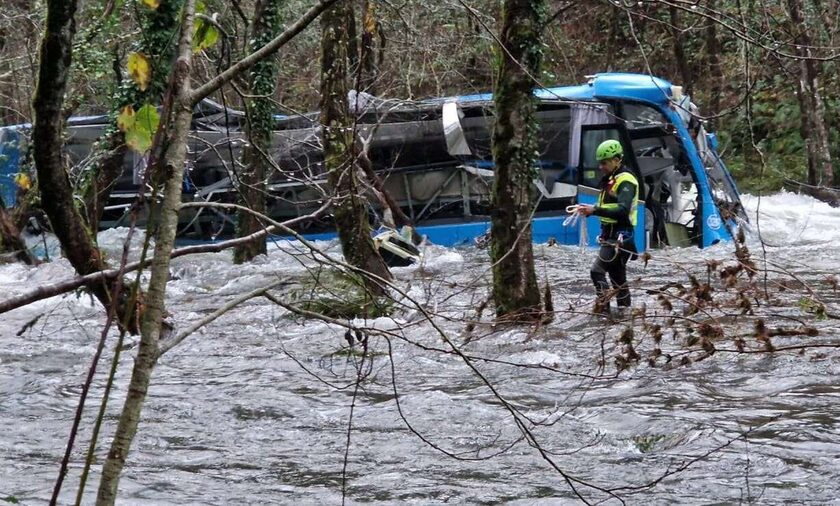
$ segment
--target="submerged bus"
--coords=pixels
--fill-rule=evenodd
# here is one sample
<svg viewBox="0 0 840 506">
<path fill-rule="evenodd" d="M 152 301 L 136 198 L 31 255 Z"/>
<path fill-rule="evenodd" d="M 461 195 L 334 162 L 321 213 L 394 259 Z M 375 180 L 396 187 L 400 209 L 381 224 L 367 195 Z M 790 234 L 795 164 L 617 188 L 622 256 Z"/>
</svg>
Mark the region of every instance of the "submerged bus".
<svg viewBox="0 0 840 506">
<path fill-rule="evenodd" d="M 582 85 L 537 89 L 539 132 L 539 153 L 533 183 L 534 204 L 533 241 L 578 244 L 584 238 L 594 245 L 600 226 L 595 216 L 566 227 L 568 205 L 595 202 L 600 175 L 594 155 L 596 146 L 605 139 L 617 139 L 624 145 L 625 161 L 641 182 L 636 239 L 638 250 L 665 245 L 706 247 L 732 238 L 733 231 L 747 220 L 734 182 L 718 153 L 716 135 L 705 131 L 697 108 L 679 87 L 658 78 L 640 74 L 608 73 L 593 75 Z M 494 169 L 490 146 L 493 123 L 493 96 L 488 94 L 448 97 L 419 101 L 385 100 L 352 91 L 349 99 L 357 136 L 367 147 L 367 155 L 390 196 L 414 222 L 418 231 L 432 242 L 448 246 L 469 243 L 489 233 Z M 328 196 L 317 112 L 276 117 L 272 146 L 267 154 L 272 167 L 267 176 L 268 214 L 279 220 L 306 215 L 320 207 Z M 195 109 L 182 199 L 234 202 L 244 143 L 244 114 L 206 100 Z M 128 210 L 143 190 L 144 157 L 130 153 L 125 157 L 123 175 L 111 195 L 101 227 L 125 224 Z M 79 173 L 92 164 L 91 146 L 106 131 L 107 115 L 69 119 L 66 150 L 74 171 Z M 0 128 L 0 191 L 9 206 L 14 200 L 14 175 L 20 172 L 28 125 Z M 205 237 L 233 231 L 234 215 L 204 207 L 182 216 L 182 234 Z M 310 238 L 327 238 L 334 234 L 329 215 L 301 224 L 299 231 Z M 371 219 L 375 222 L 380 211 L 371 200 Z"/>
</svg>

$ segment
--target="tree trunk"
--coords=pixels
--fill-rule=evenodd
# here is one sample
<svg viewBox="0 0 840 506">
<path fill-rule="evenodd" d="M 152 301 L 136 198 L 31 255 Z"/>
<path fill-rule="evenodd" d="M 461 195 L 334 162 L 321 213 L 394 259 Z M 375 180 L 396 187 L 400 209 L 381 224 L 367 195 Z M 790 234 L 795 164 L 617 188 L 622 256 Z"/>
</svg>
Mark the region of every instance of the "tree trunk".
<svg viewBox="0 0 840 506">
<path fill-rule="evenodd" d="M 615 62 L 618 55 L 616 54 L 619 50 L 619 46 L 618 41 L 621 30 L 620 21 L 624 14 L 618 7 L 611 6 L 607 7 L 610 18 L 610 29 L 607 43 L 606 58 L 606 71 L 610 72 L 614 71 Z"/>
<path fill-rule="evenodd" d="M 819 89 L 819 80 L 820 74 L 819 63 L 811 58 L 812 38 L 807 25 L 801 0 L 787 0 L 796 49 L 796 54 L 801 58 L 799 62 L 800 78 L 798 85 L 798 96 L 801 110 L 802 130 L 808 158 L 808 183 L 817 186 L 830 186 L 834 184 L 833 169 L 825 118 L 825 107 Z"/>
<path fill-rule="evenodd" d="M 365 203 L 353 154 L 354 148 L 347 101 L 347 58 L 348 44 L 346 23 L 347 15 L 345 1 L 327 9 L 322 18 L 322 43 L 320 121 L 323 126 L 323 137 L 325 166 L 328 173 L 328 181 L 333 191 L 335 220 L 343 253 L 348 263 L 371 274 L 387 280 L 391 279 L 390 272 L 375 247 L 371 238 Z M 385 291 L 376 280 L 365 277 L 367 287 L 375 295 L 381 294 Z"/>
<path fill-rule="evenodd" d="M 826 6 L 819 0 L 813 0 L 817 19 L 819 19 L 818 25 L 822 28 L 820 37 L 820 41 L 817 45 L 824 47 L 836 47 L 840 30 L 838 30 L 838 19 L 836 5 L 833 1 Z M 823 88 L 825 92 L 824 100 L 828 103 L 836 103 L 838 99 L 838 82 L 837 60 L 817 62 L 817 67 L 823 77 Z M 829 109 L 825 118 L 828 132 L 836 131 L 840 123 L 840 118 L 838 111 Z M 828 142 L 833 146 L 832 162 L 840 156 L 840 150 L 835 143 Z M 840 172 L 835 170 L 830 186 L 838 185 L 837 177 L 840 177 Z"/>
<path fill-rule="evenodd" d="M 508 50 L 501 59 L 494 96 L 496 121 L 492 137 L 492 148 L 496 171 L 495 175 L 491 235 L 491 258 L 493 262 L 493 285 L 497 316 L 521 319 L 536 319 L 540 312 L 540 296 L 535 273 L 532 246 L 531 220 L 532 204 L 531 193 L 535 170 L 536 135 L 539 128 L 536 117 L 536 101 L 533 95 L 533 76 L 539 75 L 541 60 L 541 31 L 546 9 L 544 0 L 506 0 L 504 4 L 501 44 Z"/>
<path fill-rule="evenodd" d="M 709 89 L 709 98 L 707 115 L 716 115 L 720 113 L 721 95 L 723 91 L 723 85 L 724 81 L 720 55 L 721 48 L 717 35 L 717 22 L 713 20 L 709 20 L 706 29 L 706 43 L 705 47 L 706 65 L 709 70 L 709 78 L 711 82 Z M 708 127 L 710 131 L 715 131 L 717 126 L 717 119 L 711 119 Z M 716 10 L 716 0 L 709 0 L 708 5 L 708 9 L 713 12 Z"/>
<path fill-rule="evenodd" d="M 62 107 L 72 56 L 72 44 L 75 31 L 75 20 L 76 0 L 50 0 L 47 5 L 47 21 L 40 52 L 38 78 L 33 103 L 35 115 L 32 134 L 33 157 L 37 173 L 42 205 L 61 244 L 63 252 L 78 273 L 84 275 L 108 268 L 80 214 L 74 206 L 74 197 L 69 178 L 64 168 L 62 126 L 63 128 Z M 127 322 L 129 331 L 136 332 L 135 311 L 125 308 L 126 299 L 116 300 L 116 309 L 119 322 Z M 112 281 L 91 286 L 93 293 L 107 307 L 111 307 L 110 289 Z"/>
<path fill-rule="evenodd" d="M 347 2 L 347 6 L 346 10 L 347 20 L 346 25 L 347 29 L 348 47 L 348 62 L 351 73 L 356 73 L 360 68 L 360 43 L 358 34 L 357 25 L 355 2 L 351 0 Z"/>
<path fill-rule="evenodd" d="M 171 110 L 164 110 L 163 119 L 162 156 L 151 170 L 165 179 L 163 199 L 160 205 L 159 222 L 155 235 L 155 249 L 150 272 L 150 280 L 141 322 L 141 339 L 126 398 L 113 441 L 103 468 L 97 499 L 97 506 L 113 505 L 116 499 L 119 479 L 137 429 L 143 404 L 147 394 L 152 371 L 159 355 L 158 344 L 162 336 L 166 284 L 169 278 L 169 267 L 177 228 L 188 136 L 192 117 L 190 74 L 192 62 L 192 32 L 195 4 L 195 0 L 187 0 L 184 6 L 178 52 L 169 89 Z"/>
<path fill-rule="evenodd" d="M 272 100 L 276 86 L 276 73 L 277 65 L 274 58 L 267 58 L 254 65 L 251 70 L 249 84 L 251 98 L 247 104 L 248 121 L 247 126 L 248 144 L 243 153 L 243 161 L 244 169 L 239 173 L 238 190 L 240 204 L 262 214 L 266 212 L 266 176 L 269 165 L 267 158 L 271 149 L 274 122 L 273 115 L 274 108 Z M 250 51 L 255 51 L 273 39 L 281 26 L 280 0 L 258 0 L 255 7 L 250 40 Z M 258 255 L 268 253 L 264 237 L 236 247 L 234 251 L 234 262 L 238 264 L 249 261 Z M 246 237 L 260 230 L 263 226 L 255 214 L 239 211 L 237 217 L 237 237 Z"/>
<path fill-rule="evenodd" d="M 375 9 L 376 5 L 375 0 L 365 0 L 362 11 L 362 26 L 361 49 L 361 69 L 360 90 L 376 95 L 376 85 L 379 75 L 379 65 L 382 62 L 378 60 L 380 53 L 377 49 L 377 40 L 380 39 L 381 28 Z"/>
<path fill-rule="evenodd" d="M 685 37 L 680 25 L 678 10 L 676 6 L 669 6 L 669 11 L 671 30 L 674 39 L 673 46 L 675 60 L 679 70 L 682 81 L 682 85 L 686 93 L 690 96 L 693 86 L 693 78 L 690 64 L 687 58 L 684 46 L 684 41 Z"/>
</svg>

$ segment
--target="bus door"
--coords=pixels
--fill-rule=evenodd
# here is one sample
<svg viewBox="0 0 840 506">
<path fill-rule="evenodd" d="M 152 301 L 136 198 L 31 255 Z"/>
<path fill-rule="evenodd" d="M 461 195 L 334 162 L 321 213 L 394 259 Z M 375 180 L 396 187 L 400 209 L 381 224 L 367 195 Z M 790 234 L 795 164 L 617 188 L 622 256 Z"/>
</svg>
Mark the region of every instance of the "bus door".
<svg viewBox="0 0 840 506">
<path fill-rule="evenodd" d="M 624 149 L 624 164 L 633 171 L 639 183 L 639 201 L 637 211 L 637 223 L 634 233 L 635 245 L 639 253 L 644 252 L 648 245 L 647 234 L 645 203 L 645 185 L 639 169 L 628 132 L 624 126 L 616 124 L 607 124 L 603 125 L 586 125 L 581 127 L 580 151 L 578 173 L 578 189 L 577 202 L 583 204 L 596 204 L 600 190 L 600 184 L 602 177 L 595 154 L 598 145 L 606 140 L 613 139 L 620 141 Z M 597 238 L 600 233 L 600 222 L 597 217 L 591 216 L 586 221 L 587 232 L 590 245 L 597 246 Z"/>
</svg>

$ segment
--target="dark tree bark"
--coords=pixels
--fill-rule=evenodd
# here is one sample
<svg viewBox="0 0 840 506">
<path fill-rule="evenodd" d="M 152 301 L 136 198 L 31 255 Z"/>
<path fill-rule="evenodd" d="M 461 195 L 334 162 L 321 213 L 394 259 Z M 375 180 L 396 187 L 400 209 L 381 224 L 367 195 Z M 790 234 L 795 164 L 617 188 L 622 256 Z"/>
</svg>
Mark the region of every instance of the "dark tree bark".
<svg viewBox="0 0 840 506">
<path fill-rule="evenodd" d="M 390 272 L 373 244 L 357 169 L 353 154 L 354 146 L 351 123 L 349 118 L 347 98 L 348 40 L 346 24 L 347 16 L 346 2 L 340 2 L 326 11 L 322 17 L 322 46 L 320 120 L 323 127 L 323 137 L 325 165 L 328 172 L 328 181 L 333 191 L 335 220 L 343 253 L 348 263 L 362 270 L 387 280 L 391 279 Z M 367 288 L 375 294 L 383 294 L 383 288 L 375 281 L 365 276 Z"/>
<path fill-rule="evenodd" d="M 248 145 L 243 153 L 244 169 L 239 173 L 238 190 L 240 204 L 250 208 L 261 214 L 266 214 L 266 175 L 270 165 L 266 157 L 270 153 L 274 121 L 273 116 L 274 107 L 271 99 L 275 92 L 277 64 L 273 58 L 267 58 L 255 64 L 250 73 L 249 86 L 251 98 L 247 104 L 248 121 L 247 126 Z M 250 39 L 250 50 L 254 52 L 275 37 L 281 26 L 280 6 L 282 2 L 278 0 L 258 0 L 255 7 Z M 266 240 L 256 239 L 234 249 L 234 263 L 242 263 L 252 260 L 255 256 L 267 253 Z M 260 230 L 263 226 L 256 215 L 246 212 L 237 212 L 237 237 L 246 237 Z"/>
<path fill-rule="evenodd" d="M 720 55 L 721 49 L 717 33 L 717 22 L 709 20 L 706 28 L 705 35 L 705 47 L 706 65 L 708 69 L 710 81 L 708 115 L 716 115 L 720 113 L 721 107 L 721 97 L 724 81 Z M 717 128 L 717 120 L 712 118 L 709 122 L 709 130 L 714 132 Z M 713 12 L 716 10 L 716 0 L 709 0 L 708 5 L 708 9 Z"/>
<path fill-rule="evenodd" d="M 691 94 L 693 86 L 693 77 L 690 63 L 687 57 L 684 45 L 685 41 L 685 35 L 680 26 L 679 12 L 677 6 L 669 6 L 670 27 L 674 41 L 673 46 L 675 61 L 679 70 L 682 81 L 682 85 L 685 90 L 686 94 Z"/>
<path fill-rule="evenodd" d="M 825 117 L 825 106 L 819 90 L 820 67 L 818 61 L 812 59 L 812 40 L 801 0 L 786 0 L 796 47 L 796 54 L 800 58 L 799 65 L 800 77 L 797 93 L 800 105 L 803 137 L 808 158 L 808 183 L 817 186 L 832 186 L 834 182 L 829 140 Z"/>
<path fill-rule="evenodd" d="M 347 4 L 346 12 L 347 16 L 348 56 L 349 67 L 352 72 L 357 72 L 359 69 L 361 51 L 357 24 L 355 2 L 351 0 Z"/>
<path fill-rule="evenodd" d="M 536 135 L 538 128 L 532 76 L 538 75 L 541 63 L 541 33 L 546 8 L 544 0 L 506 0 L 504 4 L 501 43 L 506 49 L 500 63 L 494 96 L 496 120 L 492 138 L 492 150 L 496 168 L 491 233 L 491 258 L 493 262 L 493 289 L 497 316 L 519 319 L 535 319 L 540 315 L 540 295 L 536 280 L 532 247 L 531 220 L 532 204 L 531 193 L 535 170 Z"/>
<path fill-rule="evenodd" d="M 46 27 L 40 50 L 40 63 L 33 105 L 35 116 L 32 133 L 33 157 L 37 173 L 42 205 L 61 244 L 63 252 L 78 273 L 84 275 L 108 268 L 80 214 L 74 206 L 74 196 L 68 175 L 64 168 L 62 130 L 63 126 L 62 107 L 72 56 L 72 45 L 75 29 L 76 0 L 50 0 L 47 5 Z M 119 322 L 127 321 L 129 330 L 136 332 L 135 312 L 125 307 L 125 300 L 121 299 L 115 302 Z M 113 281 L 91 286 L 94 295 L 109 309 L 112 303 L 110 292 Z"/>
<path fill-rule="evenodd" d="M 624 13 L 617 7 L 611 5 L 608 9 L 610 16 L 610 29 L 607 43 L 606 58 L 606 71 L 610 72 L 614 71 L 614 65 L 619 47 L 618 41 L 621 30 L 620 21 Z"/>
<path fill-rule="evenodd" d="M 362 19 L 361 54 L 360 58 L 361 70 L 360 90 L 376 95 L 376 85 L 379 75 L 379 65 L 381 64 L 382 48 L 378 46 L 377 41 L 384 40 L 381 36 L 381 27 L 376 12 L 376 5 L 375 0 L 365 0 L 362 11 Z"/>
</svg>

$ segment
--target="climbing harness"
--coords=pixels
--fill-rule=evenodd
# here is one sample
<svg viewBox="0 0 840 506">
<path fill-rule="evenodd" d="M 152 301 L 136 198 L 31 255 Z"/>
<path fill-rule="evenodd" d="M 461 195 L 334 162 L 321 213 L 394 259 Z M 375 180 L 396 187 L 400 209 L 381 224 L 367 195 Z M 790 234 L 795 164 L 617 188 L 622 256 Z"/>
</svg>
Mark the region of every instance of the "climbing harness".
<svg viewBox="0 0 840 506">
<path fill-rule="evenodd" d="M 623 234 L 620 233 L 615 241 L 605 240 L 599 238 L 598 243 L 603 246 L 612 246 L 614 249 L 614 253 L 611 259 L 605 259 L 601 257 L 601 251 L 598 252 L 598 257 L 602 262 L 609 263 L 613 262 L 618 256 L 622 250 L 621 246 L 623 242 Z"/>
</svg>

